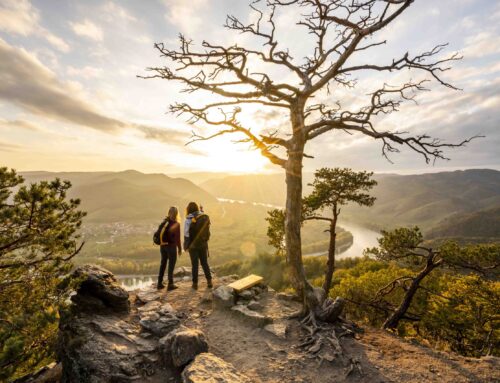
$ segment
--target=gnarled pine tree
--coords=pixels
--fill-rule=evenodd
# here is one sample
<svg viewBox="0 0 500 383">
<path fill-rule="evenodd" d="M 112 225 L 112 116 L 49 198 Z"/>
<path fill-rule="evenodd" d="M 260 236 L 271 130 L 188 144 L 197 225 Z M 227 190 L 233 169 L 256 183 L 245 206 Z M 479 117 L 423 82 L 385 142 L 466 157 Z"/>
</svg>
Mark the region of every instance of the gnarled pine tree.
<svg viewBox="0 0 500 383">
<path fill-rule="evenodd" d="M 71 184 L 67 181 L 56 180 L 49 182 L 43 181 L 26 185 L 22 177 L 4 167 L 0 167 L 0 380 L 19 377 L 51 361 L 54 356 L 57 331 L 58 308 L 67 298 L 72 286 L 63 278 L 71 269 L 72 265 L 70 261 L 81 249 L 84 243 L 78 243 L 79 236 L 78 231 L 85 213 L 79 210 L 80 200 L 66 198 Z"/>
<path fill-rule="evenodd" d="M 323 285 L 324 292 L 328 295 L 331 287 L 335 264 L 336 242 L 336 230 L 338 218 L 341 210 L 341 206 L 354 202 L 361 206 L 372 206 L 376 198 L 365 193 L 378 183 L 370 177 L 374 174 L 365 171 L 356 172 L 348 168 L 321 168 L 316 171 L 314 181 L 309 185 L 313 187 L 312 192 L 304 198 L 303 202 L 304 220 L 321 220 L 329 223 L 328 231 L 330 236 L 327 265 L 325 271 L 325 279 Z M 332 215 L 320 214 L 325 210 Z"/>
<path fill-rule="evenodd" d="M 240 142 L 250 143 L 274 164 L 283 168 L 286 173 L 286 249 L 293 286 L 303 299 L 305 312 L 313 323 L 316 318 L 330 320 L 335 318 L 324 304 L 326 298 L 322 289 L 316 289 L 307 281 L 303 266 L 301 247 L 302 170 L 306 143 L 330 132 L 343 132 L 368 136 L 381 142 L 383 155 L 398 151 L 404 146 L 422 155 L 427 162 L 444 157 L 443 148 L 464 145 L 468 140 L 454 144 L 444 143 L 425 134 L 413 135 L 400 131 L 392 131 L 380 123 L 380 116 L 397 111 L 404 101 L 413 101 L 417 93 L 426 89 L 426 83 L 433 80 L 449 89 L 457 89 L 441 77 L 451 62 L 461 59 L 457 53 L 443 59 L 442 52 L 446 45 L 438 45 L 428 51 L 415 55 L 405 54 L 382 65 L 355 61 L 361 56 L 370 59 L 366 52 L 379 47 L 386 42 L 372 40 L 379 32 L 399 18 L 415 0 L 268 0 L 252 2 L 250 6 L 257 16 L 255 22 L 246 23 L 234 16 L 227 16 L 225 27 L 231 31 L 249 36 L 255 44 L 247 47 L 238 44 L 224 45 L 203 41 L 199 49 L 187 38 L 180 35 L 180 49 L 170 49 L 162 43 L 154 44 L 157 51 L 173 65 L 147 68 L 153 73 L 145 78 L 157 78 L 183 83 L 186 92 L 202 91 L 213 96 L 212 101 L 197 105 L 182 102 L 169 106 L 172 113 L 186 115 L 191 123 L 201 123 L 216 130 L 210 134 L 193 133 L 192 141 L 205 140 L 228 134 L 241 136 Z M 358 98 L 355 105 L 348 105 L 337 91 L 342 88 L 355 91 L 357 73 L 395 73 L 404 70 L 420 72 L 428 78 L 392 86 L 385 84 L 375 89 L 363 100 Z M 277 13 L 296 10 L 297 24 L 305 33 L 304 38 L 314 37 L 309 52 L 303 60 L 297 60 L 278 42 Z M 287 125 L 273 132 L 261 128 L 257 134 L 240 118 L 242 110 L 256 105 L 262 108 L 286 113 L 288 121 Z M 261 42 L 263 48 L 254 48 Z"/>
</svg>

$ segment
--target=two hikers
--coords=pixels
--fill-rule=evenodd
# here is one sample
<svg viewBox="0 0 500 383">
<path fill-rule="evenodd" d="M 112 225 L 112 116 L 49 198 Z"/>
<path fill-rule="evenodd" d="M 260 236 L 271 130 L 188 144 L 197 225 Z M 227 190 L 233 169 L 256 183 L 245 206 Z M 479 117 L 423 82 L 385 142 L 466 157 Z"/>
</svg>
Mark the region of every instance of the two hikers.
<svg viewBox="0 0 500 383">
<path fill-rule="evenodd" d="M 210 237 L 210 218 L 203 212 L 203 208 L 194 202 L 190 202 L 186 209 L 186 218 L 184 224 L 184 250 L 188 250 L 190 255 L 192 268 L 192 285 L 193 289 L 198 289 L 198 271 L 200 262 L 207 281 L 207 288 L 213 288 L 212 279 L 209 265 L 208 264 L 208 241 Z M 180 237 L 180 227 L 178 209 L 175 207 L 170 207 L 167 218 L 161 223 L 153 237 L 154 243 L 160 245 L 161 261 L 157 287 L 159 289 L 164 288 L 163 279 L 167 263 L 168 263 L 168 281 L 167 290 L 173 290 L 177 288 L 174 283 L 173 278 L 173 273 L 177 258 L 177 253 L 180 257 L 182 251 Z"/>
</svg>

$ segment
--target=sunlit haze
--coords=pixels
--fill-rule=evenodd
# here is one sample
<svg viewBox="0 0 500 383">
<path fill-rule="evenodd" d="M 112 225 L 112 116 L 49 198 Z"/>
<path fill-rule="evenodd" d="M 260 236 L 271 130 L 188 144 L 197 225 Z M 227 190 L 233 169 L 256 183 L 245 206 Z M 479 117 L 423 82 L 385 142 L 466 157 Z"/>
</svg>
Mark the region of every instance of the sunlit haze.
<svg viewBox="0 0 500 383">
<path fill-rule="evenodd" d="M 175 173 L 201 171 L 244 173 L 280 171 L 246 143 L 234 143 L 242 137 L 219 137 L 210 141 L 196 142 L 186 145 L 194 128 L 209 134 L 211 130 L 201 124 L 193 127 L 182 118 L 168 113 L 168 105 L 177 101 L 188 101 L 195 105 L 213 97 L 205 92 L 180 93 L 181 85 L 159 79 L 149 80 L 138 78 L 150 66 L 167 64 L 152 46 L 156 41 L 176 49 L 178 32 L 185 33 L 198 46 L 203 39 L 216 43 L 249 43 L 245 38 L 223 28 L 226 14 L 236 14 L 244 20 L 250 18 L 246 1 L 223 1 L 193 0 L 117 1 L 1 0 L 0 5 L 0 151 L 2 164 L 21 170 L 82 171 L 135 169 L 145 172 Z M 382 31 L 378 38 L 387 40 L 387 44 L 370 52 L 368 59 L 379 62 L 387 61 L 408 51 L 416 53 L 448 41 L 447 54 L 458 51 L 465 57 L 443 76 L 462 90 L 456 91 L 434 85 L 431 92 L 419 96 L 419 105 L 408 105 L 381 121 L 388 128 L 424 133 L 453 142 L 475 135 L 486 135 L 464 147 L 446 152 L 451 160 L 428 165 L 415 153 L 405 150 L 391 157 L 392 163 L 382 158 L 380 144 L 367 137 L 337 133 L 323 136 L 306 147 L 306 153 L 315 157 L 305 161 L 305 170 L 311 171 L 321 166 L 345 166 L 382 172 L 410 173 L 468 168 L 499 168 L 499 62 L 500 44 L 498 32 L 500 23 L 500 4 L 494 1 L 446 0 L 440 1 L 422 0 L 416 2 L 398 21 Z M 294 26 L 294 16 L 284 13 L 277 16 L 278 40 L 289 46 L 295 58 L 308 54 L 304 30 Z M 287 128 L 284 116 L 252 107 L 243 118 L 256 131 Z M 359 78 L 359 94 L 366 94 L 379 76 Z M 342 89 L 339 94 L 354 103 L 356 94 Z"/>
</svg>

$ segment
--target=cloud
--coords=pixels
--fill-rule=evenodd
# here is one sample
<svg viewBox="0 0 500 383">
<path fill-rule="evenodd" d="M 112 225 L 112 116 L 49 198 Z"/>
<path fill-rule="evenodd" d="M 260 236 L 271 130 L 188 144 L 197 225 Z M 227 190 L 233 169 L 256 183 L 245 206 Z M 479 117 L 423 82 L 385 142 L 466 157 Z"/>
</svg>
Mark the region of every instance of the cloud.
<svg viewBox="0 0 500 383">
<path fill-rule="evenodd" d="M 165 16 L 166 20 L 179 28 L 184 33 L 193 33 L 201 27 L 206 19 L 206 14 L 203 10 L 208 4 L 208 0 L 193 0 L 189 1 L 181 0 L 163 0 L 163 3 L 167 9 Z"/>
<path fill-rule="evenodd" d="M 165 143 L 173 143 L 186 142 L 188 137 L 187 133 L 184 131 L 174 131 L 174 130 L 158 128 L 139 124 L 135 124 L 134 127 L 143 133 L 145 138 L 154 140 L 159 141 Z"/>
<path fill-rule="evenodd" d="M 1 119 L 0 117 L 0 127 L 11 128 L 20 128 L 33 131 L 39 131 L 40 129 L 39 127 L 28 121 L 20 120 L 9 120 Z"/>
<path fill-rule="evenodd" d="M 80 68 L 76 68 L 72 66 L 68 66 L 66 71 L 68 75 L 73 76 L 82 77 L 86 79 L 98 77 L 102 74 L 103 70 L 100 68 L 93 67 L 91 66 L 87 66 Z"/>
<path fill-rule="evenodd" d="M 1 141 L 0 142 L 0 150 L 5 151 L 14 151 L 22 148 L 22 146 L 5 142 Z"/>
<path fill-rule="evenodd" d="M 497 33 L 485 31 L 483 31 L 471 36 L 470 36 L 465 39 L 465 47 L 462 52 L 466 59 L 479 58 L 499 53 L 500 51 L 500 37 Z"/>
<path fill-rule="evenodd" d="M 177 131 L 167 129 L 158 131 L 153 127 L 126 122 L 107 116 L 97 110 L 90 104 L 79 96 L 72 84 L 62 82 L 46 67 L 35 57 L 24 50 L 10 45 L 0 38 L 0 98 L 35 114 L 91 128 L 112 134 L 116 134 L 126 129 L 133 129 L 141 132 L 146 139 L 159 139 L 164 142 L 179 143 L 181 138 L 186 138 Z"/>
<path fill-rule="evenodd" d="M 34 35 L 43 38 L 59 50 L 63 52 L 68 52 L 70 49 L 69 45 L 61 38 L 55 35 L 40 25 L 40 15 L 38 10 L 27 0 L 3 0 L 0 4 L 0 30 L 10 33 L 25 36 L 30 36 Z"/>
<path fill-rule="evenodd" d="M 103 34 L 102 29 L 92 22 L 86 19 L 81 22 L 71 22 L 69 23 L 74 33 L 80 36 L 85 37 L 91 39 L 95 41 L 103 41 Z"/>
<path fill-rule="evenodd" d="M 129 11 L 113 2 L 109 1 L 104 4 L 102 8 L 103 12 L 103 17 L 106 19 L 111 21 L 116 19 L 118 17 L 124 20 L 134 22 L 138 19 L 131 14 L 130 15 Z"/>
</svg>

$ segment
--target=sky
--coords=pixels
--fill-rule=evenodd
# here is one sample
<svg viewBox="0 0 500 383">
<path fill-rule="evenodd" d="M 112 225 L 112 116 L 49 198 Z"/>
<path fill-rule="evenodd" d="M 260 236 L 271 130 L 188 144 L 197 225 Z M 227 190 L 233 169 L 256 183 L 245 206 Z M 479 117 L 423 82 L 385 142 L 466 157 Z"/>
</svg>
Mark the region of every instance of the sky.
<svg viewBox="0 0 500 383">
<path fill-rule="evenodd" d="M 183 33 L 199 47 L 203 39 L 219 44 L 255 44 L 249 37 L 241 36 L 223 28 L 226 14 L 235 14 L 244 21 L 253 20 L 246 0 L 121 0 L 0 0 L 0 165 L 20 170 L 85 171 L 134 169 L 148 173 L 159 172 L 170 174 L 200 171 L 243 173 L 281 171 L 245 144 L 232 142 L 239 137 L 225 137 L 186 145 L 194 128 L 209 133 L 208 127 L 188 125 L 184 119 L 168 113 L 168 104 L 184 100 L 197 105 L 212 99 L 210 94 L 181 92 L 182 85 L 160 79 L 141 79 L 138 75 L 147 75 L 146 67 L 169 64 L 152 45 L 162 41 L 167 47 L 176 48 L 178 34 Z M 306 153 L 315 157 L 304 161 L 306 172 L 325 166 L 343 166 L 380 172 L 415 173 L 468 168 L 500 168 L 500 107 L 500 2 L 488 0 L 416 0 L 412 6 L 395 22 L 375 36 L 373 41 L 387 40 L 387 44 L 354 58 L 359 62 L 389 63 L 408 51 L 412 54 L 423 52 L 440 43 L 449 43 L 446 54 L 458 52 L 465 57 L 443 76 L 462 90 L 457 91 L 433 84 L 430 91 L 417 96 L 418 105 L 408 104 L 395 113 L 376 121 L 386 130 L 403 130 L 416 134 L 426 133 L 449 142 L 456 142 L 474 135 L 485 135 L 464 147 L 445 152 L 450 160 L 427 164 L 422 157 L 406 149 L 391 155 L 391 162 L 381 157 L 381 143 L 367 137 L 336 132 L 321 136 L 307 145 Z M 357 104 L 379 83 L 418 79 L 419 73 L 361 74 L 356 91 L 340 89 L 322 97 L 327 101 Z M 308 54 L 313 44 L 296 23 L 296 14 L 284 11 L 277 14 L 278 41 L 298 60 Z M 244 114 L 244 122 L 252 126 L 254 132 L 275 128 L 284 132 L 289 129 L 287 117 L 279 112 L 253 107 Z M 276 72 L 272 74 L 293 82 L 292 74 Z"/>
</svg>

